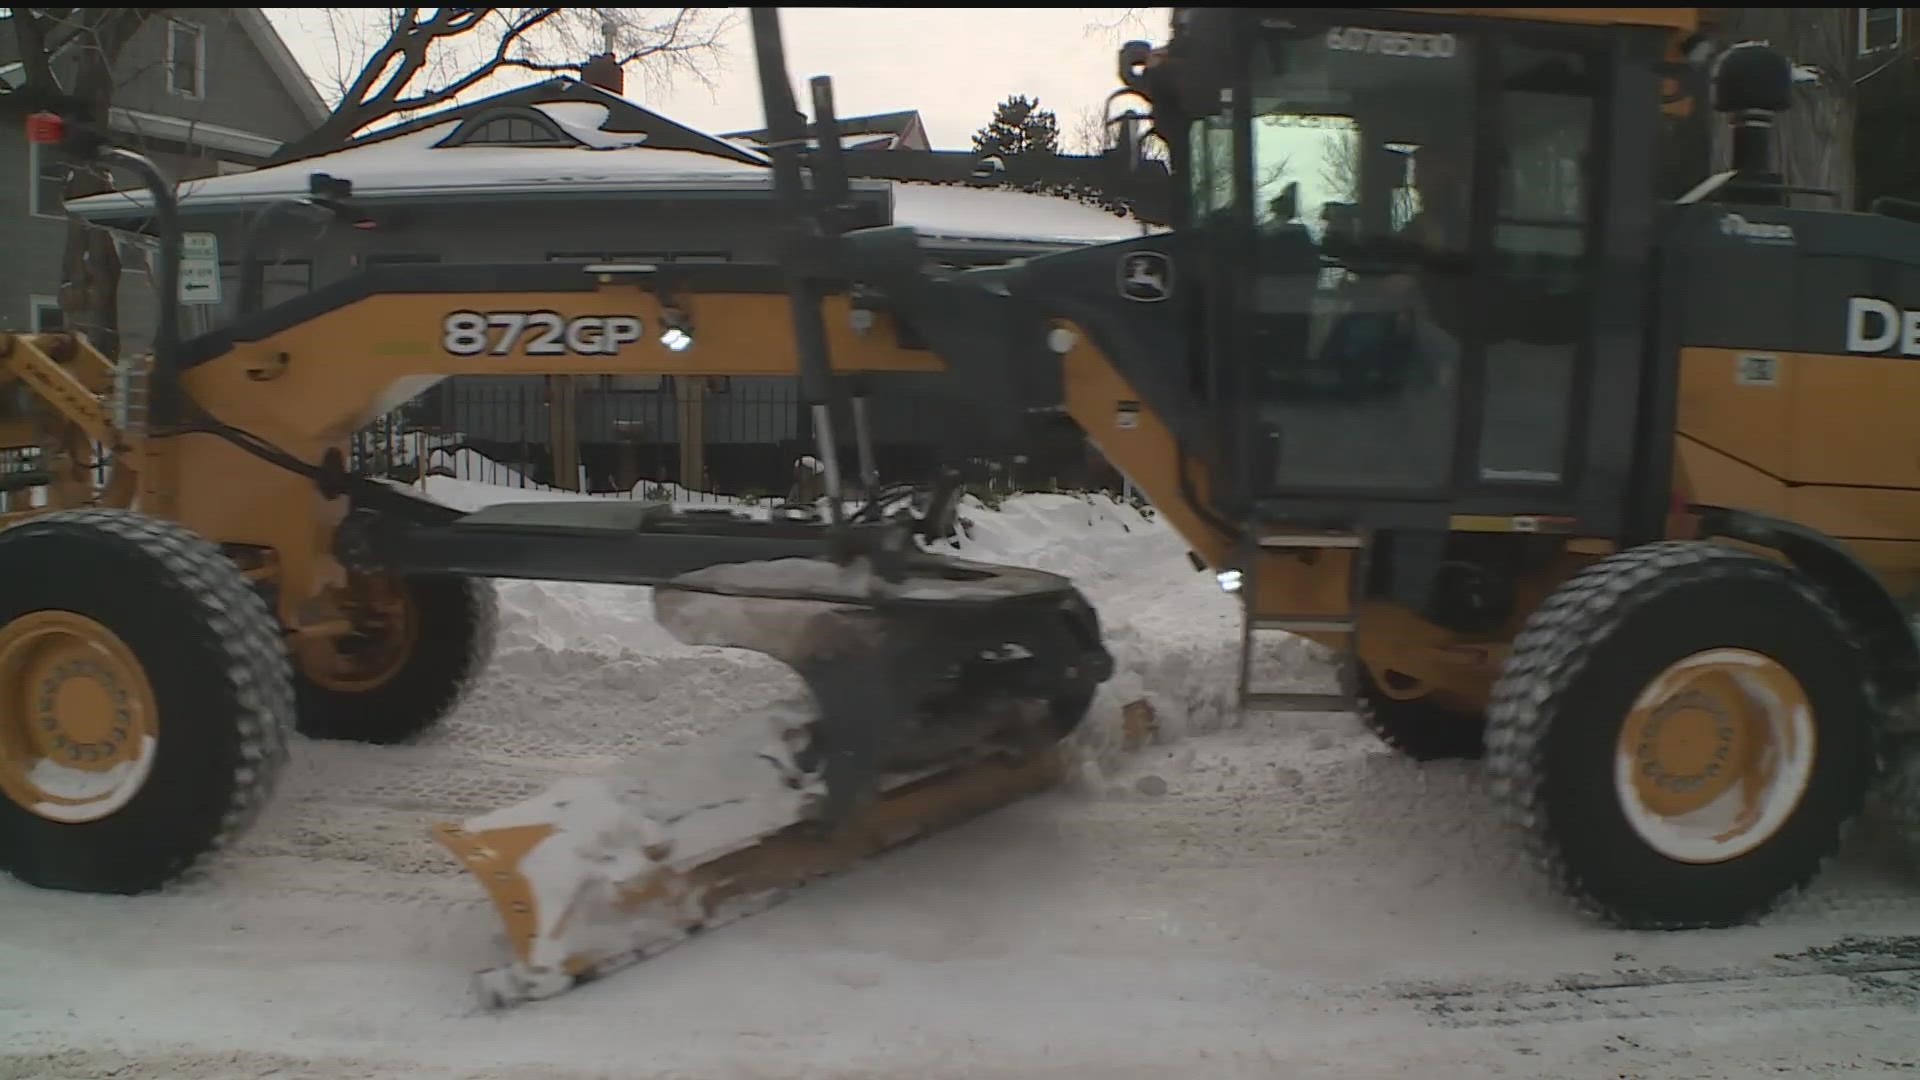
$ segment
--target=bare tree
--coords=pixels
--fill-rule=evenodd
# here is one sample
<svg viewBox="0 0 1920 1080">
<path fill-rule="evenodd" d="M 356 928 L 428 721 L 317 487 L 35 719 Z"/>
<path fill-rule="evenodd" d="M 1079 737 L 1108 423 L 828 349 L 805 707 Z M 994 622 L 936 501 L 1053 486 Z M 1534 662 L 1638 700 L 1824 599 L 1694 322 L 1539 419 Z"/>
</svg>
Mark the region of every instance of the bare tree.
<svg viewBox="0 0 1920 1080">
<path fill-rule="evenodd" d="M 725 58 L 724 36 L 738 21 L 736 9 L 704 8 L 653 9 L 548 7 L 542 8 L 370 9 L 318 9 L 334 51 L 334 66 L 321 76 L 334 112 L 314 132 L 282 149 L 276 162 L 333 149 L 377 123 L 454 102 L 458 97 L 514 72 L 551 73 L 580 72 L 589 56 L 610 53 L 621 69 L 638 75 L 651 89 L 662 89 L 685 77 L 712 88 Z"/>
<path fill-rule="evenodd" d="M 17 93 L 24 102 L 46 102 L 63 97 L 78 103 L 88 122 L 105 128 L 109 120 L 115 87 L 124 83 L 124 75 L 116 78 L 115 65 L 143 25 L 166 9 L 79 8 L 40 9 L 13 8 L 7 20 L 11 23 L 24 79 Z M 87 335 L 107 356 L 117 356 L 119 345 L 119 292 L 121 261 L 113 234 L 69 217 L 58 294 L 64 325 Z M 113 190 L 113 177 L 102 171 L 72 169 L 62 194 L 68 200 Z M 56 58 L 70 57 L 73 67 L 65 79 L 56 74 Z"/>
<path fill-rule="evenodd" d="M 1067 140 L 1068 148 L 1072 153 L 1084 155 L 1100 155 L 1112 146 L 1112 136 L 1106 127 L 1104 113 L 1100 106 L 1089 106 L 1082 107 L 1075 115 Z"/>
<path fill-rule="evenodd" d="M 1151 15 L 1158 9 L 1146 8 L 1114 8 L 1110 9 L 1087 9 L 1089 21 L 1086 26 L 1087 34 L 1122 34 L 1139 37 L 1150 36 L 1157 31 L 1164 34 L 1165 26 L 1150 26 Z"/>
</svg>

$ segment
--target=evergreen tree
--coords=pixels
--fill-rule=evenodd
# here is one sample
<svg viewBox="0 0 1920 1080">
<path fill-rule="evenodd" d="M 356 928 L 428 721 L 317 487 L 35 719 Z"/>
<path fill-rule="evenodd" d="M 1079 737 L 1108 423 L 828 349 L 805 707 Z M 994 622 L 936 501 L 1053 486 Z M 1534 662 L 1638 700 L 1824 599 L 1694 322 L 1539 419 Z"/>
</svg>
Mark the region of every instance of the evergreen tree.
<svg viewBox="0 0 1920 1080">
<path fill-rule="evenodd" d="M 1051 110 L 1041 109 L 1037 100 L 1014 94 L 997 106 L 994 116 L 987 125 L 974 134 L 973 149 L 979 155 L 996 155 L 1008 160 L 1028 153 L 1055 154 L 1059 153 L 1059 128 L 1056 116 Z"/>
</svg>

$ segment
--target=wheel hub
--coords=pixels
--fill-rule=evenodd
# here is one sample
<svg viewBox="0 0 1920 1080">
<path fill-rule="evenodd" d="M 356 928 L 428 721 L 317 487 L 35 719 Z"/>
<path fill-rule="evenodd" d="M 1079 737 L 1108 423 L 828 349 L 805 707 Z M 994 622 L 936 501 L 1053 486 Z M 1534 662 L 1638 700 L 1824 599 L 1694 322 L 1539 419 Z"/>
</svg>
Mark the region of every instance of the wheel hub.
<svg viewBox="0 0 1920 1080">
<path fill-rule="evenodd" d="M 405 589 L 385 578 L 356 579 L 338 603 L 348 614 L 354 629 L 335 638 L 320 638 L 304 644 L 295 654 L 302 673 L 316 685 L 342 693 L 367 693 L 379 688 L 404 669 L 418 642 L 420 620 Z"/>
<path fill-rule="evenodd" d="M 1669 667 L 1649 685 L 1634 704 L 1620 732 L 1615 769 L 1616 792 L 1632 826 L 1656 851 L 1680 862 L 1712 863 L 1738 857 L 1765 842 L 1790 815 L 1807 787 L 1813 763 L 1814 736 L 1811 706 L 1797 679 L 1772 659 L 1746 650 L 1720 649 L 1694 654 Z"/>
<path fill-rule="evenodd" d="M 27 810 L 55 821 L 76 822 L 96 820 L 119 810 L 138 791 L 152 765 L 157 733 L 157 708 L 143 668 L 117 636 L 93 620 L 69 611 L 32 612 L 0 627 L 0 792 Z"/>
</svg>

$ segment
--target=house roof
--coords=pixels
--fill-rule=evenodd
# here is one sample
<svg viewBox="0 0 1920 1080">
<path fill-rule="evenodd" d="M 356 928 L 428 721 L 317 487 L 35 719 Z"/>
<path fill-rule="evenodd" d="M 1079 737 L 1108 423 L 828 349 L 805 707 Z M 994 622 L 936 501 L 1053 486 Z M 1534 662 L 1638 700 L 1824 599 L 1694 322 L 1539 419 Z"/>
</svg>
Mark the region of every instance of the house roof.
<svg viewBox="0 0 1920 1080">
<path fill-rule="evenodd" d="M 838 118 L 836 125 L 841 136 L 842 148 L 852 150 L 929 150 L 924 126 L 918 110 L 902 110 L 893 112 L 857 117 Z M 726 133 L 722 138 L 754 146 L 765 146 L 771 136 L 766 128 Z"/>
<path fill-rule="evenodd" d="M 503 108 L 537 108 L 547 112 L 550 106 L 571 103 L 600 108 L 594 138 L 612 135 L 640 135 L 647 146 L 654 149 L 691 151 L 745 164 L 766 165 L 769 160 L 756 150 L 729 142 L 671 120 L 616 92 L 563 75 L 378 129 L 349 141 L 346 146 L 304 159 L 309 160 L 412 135 L 423 130 Z M 570 131 L 577 139 L 583 132 Z"/>
<path fill-rule="evenodd" d="M 262 56 L 270 69 L 292 97 L 304 116 L 316 127 L 326 120 L 331 112 L 308 76 L 287 47 L 284 40 L 260 8 L 245 7 L 229 9 Z"/>
<path fill-rule="evenodd" d="M 491 98 L 491 108 L 541 116 L 575 145 L 442 145 L 465 124 L 481 120 L 478 105 L 449 110 L 366 136 L 341 149 L 243 173 L 183 182 L 178 193 L 183 212 L 239 209 L 307 194 L 312 173 L 325 173 L 352 181 L 356 202 L 585 195 L 766 198 L 774 180 L 765 156 L 671 122 L 601 89 L 565 78 Z M 1107 209 L 1063 197 L 884 179 L 853 179 L 854 192 L 891 203 L 893 221 L 942 240 L 1028 242 L 1052 245 L 1102 243 L 1139 235 L 1140 222 Z M 143 192 L 119 191 L 68 202 L 69 213 L 91 220 L 124 222 L 146 217 L 151 199 Z"/>
</svg>

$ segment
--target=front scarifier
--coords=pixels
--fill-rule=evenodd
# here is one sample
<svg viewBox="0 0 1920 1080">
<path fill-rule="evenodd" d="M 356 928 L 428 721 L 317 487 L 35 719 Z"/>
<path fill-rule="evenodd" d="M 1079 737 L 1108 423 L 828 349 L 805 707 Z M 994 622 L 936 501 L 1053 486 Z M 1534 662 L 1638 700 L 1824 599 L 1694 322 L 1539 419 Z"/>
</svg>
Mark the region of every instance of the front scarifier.
<svg viewBox="0 0 1920 1080">
<path fill-rule="evenodd" d="M 456 824 L 437 824 L 433 834 L 483 883 L 505 926 L 514 960 L 477 976 L 479 998 L 494 1007 L 547 997 L 673 946 L 688 936 L 763 909 L 806 881 L 1054 784 L 1065 772 L 1058 745 L 1075 727 L 1112 668 L 1093 609 L 1064 577 L 922 553 L 905 527 L 858 555 L 844 514 L 830 407 L 834 388 L 820 313 L 821 281 L 836 274 L 834 210 L 846 198 L 833 137 L 821 138 L 827 160 L 815 171 L 817 208 L 805 207 L 797 151 L 805 130 L 789 94 L 775 12 L 755 8 L 753 19 L 779 194 L 794 225 L 783 248 L 803 390 L 812 408 L 832 520 L 830 556 L 722 564 L 682 575 L 653 590 L 656 618 L 683 643 L 751 649 L 775 657 L 800 673 L 816 705 L 814 716 L 769 716 L 765 728 L 725 732 L 686 748 L 629 762 L 611 775 L 566 780 L 528 801 Z M 814 81 L 814 99 L 821 132 L 838 130 L 825 80 Z M 872 461 L 865 424 L 856 424 L 863 467 Z"/>
</svg>

